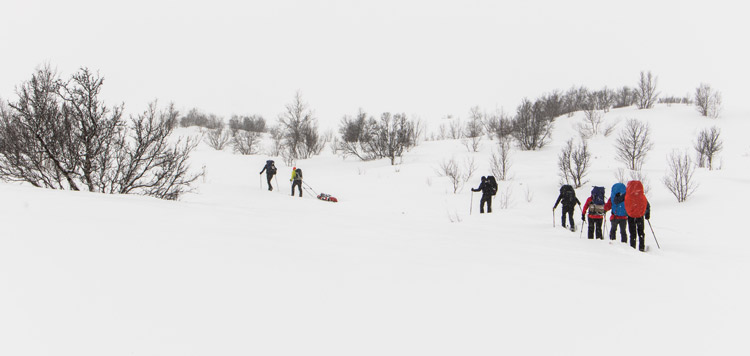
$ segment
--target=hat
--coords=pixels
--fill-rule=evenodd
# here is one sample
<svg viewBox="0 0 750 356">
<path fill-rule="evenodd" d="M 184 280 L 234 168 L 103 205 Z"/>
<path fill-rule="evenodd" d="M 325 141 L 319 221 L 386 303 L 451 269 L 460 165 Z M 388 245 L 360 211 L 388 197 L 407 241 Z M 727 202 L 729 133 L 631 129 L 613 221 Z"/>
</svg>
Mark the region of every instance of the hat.
<svg viewBox="0 0 750 356">
<path fill-rule="evenodd" d="M 293 170 L 296 170 L 296 167 L 293 167 Z"/>
</svg>

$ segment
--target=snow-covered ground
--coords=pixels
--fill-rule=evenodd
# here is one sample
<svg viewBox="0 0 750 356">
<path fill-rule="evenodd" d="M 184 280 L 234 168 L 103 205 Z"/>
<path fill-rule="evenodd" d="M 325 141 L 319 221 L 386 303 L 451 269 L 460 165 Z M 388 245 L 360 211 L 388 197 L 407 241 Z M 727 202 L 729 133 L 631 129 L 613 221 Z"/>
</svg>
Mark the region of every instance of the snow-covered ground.
<svg viewBox="0 0 750 356">
<path fill-rule="evenodd" d="M 442 160 L 454 158 L 460 163 L 472 156 L 480 168 L 469 183 L 476 188 L 480 176 L 488 174 L 489 156 L 496 142 L 485 140 L 480 153 L 469 153 L 459 141 L 426 141 L 406 154 L 401 165 L 391 166 L 387 160 L 366 162 L 334 156 L 330 150 L 298 164 L 312 189 L 337 196 L 339 204 L 289 196 L 288 168 L 277 158 L 279 188 L 269 193 L 258 175 L 267 156 L 241 156 L 200 146 L 193 156 L 195 170 L 207 167 L 196 191 L 175 202 L 136 196 L 117 196 L 39 189 L 7 183 L 0 184 L 0 355 L 637 355 L 749 355 L 746 338 L 750 309 L 750 242 L 744 224 L 750 157 L 748 113 L 728 111 L 718 120 L 701 118 L 692 106 L 658 106 L 652 110 L 616 109 L 605 115 L 606 122 L 636 118 L 650 123 L 655 145 L 644 167 L 650 184 L 651 222 L 662 247 L 658 250 L 647 227 L 648 253 L 639 253 L 625 244 L 589 240 L 559 227 L 559 208 L 554 216 L 558 228 L 552 228 L 552 208 L 558 193 L 557 154 L 567 139 L 576 136 L 575 126 L 583 114 L 557 118 L 552 144 L 537 152 L 514 151 L 511 181 L 500 182 L 500 194 L 510 192 L 510 206 L 503 210 L 496 199 L 493 214 L 477 215 L 479 195 L 472 196 L 468 186 L 454 195 L 446 179 L 435 174 Z M 662 184 L 667 154 L 676 148 L 690 149 L 699 130 L 714 125 L 720 126 L 725 144 L 719 171 L 698 170 L 695 178 L 701 185 L 688 201 L 679 205 Z M 594 158 L 588 184 L 576 191 L 583 202 L 593 184 L 611 188 L 619 164 L 613 157 L 616 134 L 591 139 Z"/>
</svg>

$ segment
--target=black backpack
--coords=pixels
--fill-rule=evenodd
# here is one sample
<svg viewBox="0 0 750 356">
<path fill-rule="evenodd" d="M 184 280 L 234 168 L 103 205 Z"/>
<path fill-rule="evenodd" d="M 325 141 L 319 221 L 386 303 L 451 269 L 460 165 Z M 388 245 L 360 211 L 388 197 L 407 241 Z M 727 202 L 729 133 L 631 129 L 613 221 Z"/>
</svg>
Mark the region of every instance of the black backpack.
<svg viewBox="0 0 750 356">
<path fill-rule="evenodd" d="M 267 160 L 266 169 L 271 175 L 275 175 L 277 171 L 275 164 L 273 160 Z"/>
<path fill-rule="evenodd" d="M 575 205 L 576 199 L 575 191 L 573 187 L 571 185 L 565 184 L 567 185 L 563 185 L 560 189 L 560 193 L 562 196 L 562 200 L 563 206 L 568 206 Z"/>
<path fill-rule="evenodd" d="M 498 190 L 498 185 L 496 180 L 495 177 L 490 175 L 490 176 L 487 177 L 487 183 L 489 186 L 491 190 L 491 195 L 495 196 Z"/>
<path fill-rule="evenodd" d="M 303 178 L 301 169 L 299 168 L 296 169 L 296 174 L 295 179 L 297 179 L 301 180 Z"/>
</svg>

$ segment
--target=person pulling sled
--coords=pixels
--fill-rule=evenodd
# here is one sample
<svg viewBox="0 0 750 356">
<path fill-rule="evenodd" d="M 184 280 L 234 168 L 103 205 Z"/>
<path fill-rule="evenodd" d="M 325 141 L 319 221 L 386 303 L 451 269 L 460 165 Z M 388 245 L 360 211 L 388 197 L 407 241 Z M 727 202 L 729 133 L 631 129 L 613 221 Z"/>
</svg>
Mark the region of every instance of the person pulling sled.
<svg viewBox="0 0 750 356">
<path fill-rule="evenodd" d="M 291 196 L 294 196 L 295 188 L 296 187 L 298 187 L 299 191 L 299 197 L 302 197 L 302 170 L 296 167 L 293 167 L 290 181 L 292 182 L 291 192 Z"/>
</svg>

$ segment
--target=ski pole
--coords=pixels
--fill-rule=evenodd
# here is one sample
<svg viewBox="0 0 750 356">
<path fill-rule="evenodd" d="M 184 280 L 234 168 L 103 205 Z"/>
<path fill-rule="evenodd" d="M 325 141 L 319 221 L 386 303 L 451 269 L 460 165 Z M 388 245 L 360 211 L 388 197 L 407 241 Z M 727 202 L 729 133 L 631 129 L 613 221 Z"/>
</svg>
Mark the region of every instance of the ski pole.
<svg viewBox="0 0 750 356">
<path fill-rule="evenodd" d="M 280 194 L 281 192 L 281 191 L 280 187 L 278 183 L 278 180 L 276 175 L 274 175 L 274 178 L 277 189 L 279 192 Z"/>
<path fill-rule="evenodd" d="M 555 226 L 555 209 L 554 207 L 552 211 L 553 215 L 552 215 L 553 217 L 553 229 Z"/>
<path fill-rule="evenodd" d="M 651 231 L 652 231 L 652 236 L 653 236 L 658 248 L 660 249 L 660 248 L 659 244 L 649 220 L 645 220 L 647 221 Z"/>
<path fill-rule="evenodd" d="M 474 192 L 472 191 L 471 195 L 470 208 L 470 215 L 472 214 L 473 208 L 473 196 Z"/>
<path fill-rule="evenodd" d="M 262 189 L 262 174 L 259 174 L 259 188 Z"/>
<path fill-rule="evenodd" d="M 584 226 L 586 226 L 586 221 L 584 217 L 583 222 L 581 225 L 581 231 L 579 235 L 579 239 L 582 238 L 582 234 L 584 229 Z"/>
</svg>

